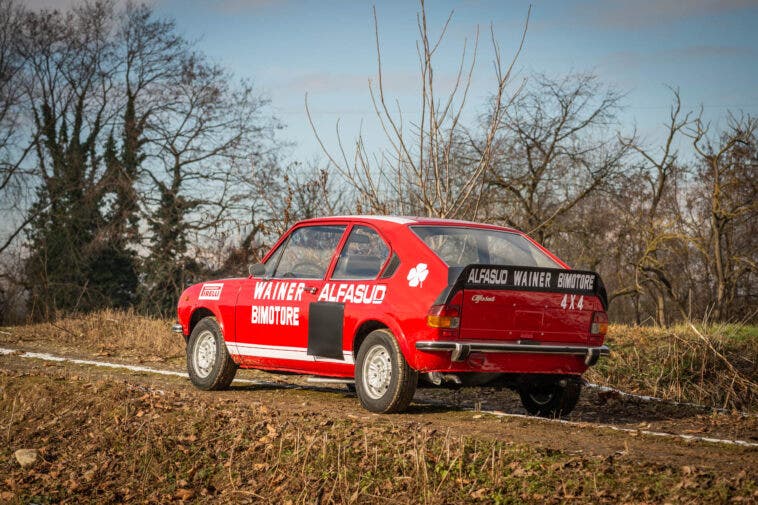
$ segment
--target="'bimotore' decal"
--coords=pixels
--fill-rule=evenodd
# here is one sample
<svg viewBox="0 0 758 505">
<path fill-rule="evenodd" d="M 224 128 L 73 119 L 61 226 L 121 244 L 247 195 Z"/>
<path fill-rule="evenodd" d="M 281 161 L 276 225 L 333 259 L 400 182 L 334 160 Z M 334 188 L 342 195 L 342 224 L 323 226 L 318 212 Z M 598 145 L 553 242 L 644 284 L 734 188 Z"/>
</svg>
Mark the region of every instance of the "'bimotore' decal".
<svg viewBox="0 0 758 505">
<path fill-rule="evenodd" d="M 289 306 L 270 306 L 252 305 L 251 310 L 251 324 L 272 325 L 299 326 L 299 320 L 300 308 Z"/>
<path fill-rule="evenodd" d="M 420 286 L 423 287 L 423 282 L 428 276 L 429 272 L 427 264 L 423 263 L 419 263 L 416 267 L 411 268 L 407 276 L 407 279 L 410 287 L 416 287 Z"/>
<path fill-rule="evenodd" d="M 198 297 L 198 300 L 219 300 L 222 292 L 223 287 L 224 283 L 206 283 L 203 284 Z"/>
</svg>

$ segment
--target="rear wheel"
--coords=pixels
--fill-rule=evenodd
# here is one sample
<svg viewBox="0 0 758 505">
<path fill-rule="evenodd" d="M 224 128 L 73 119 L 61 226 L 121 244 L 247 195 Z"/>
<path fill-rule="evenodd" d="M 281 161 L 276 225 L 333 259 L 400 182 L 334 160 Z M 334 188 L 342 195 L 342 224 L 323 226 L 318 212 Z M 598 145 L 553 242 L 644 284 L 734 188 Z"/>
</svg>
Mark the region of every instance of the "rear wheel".
<svg viewBox="0 0 758 505">
<path fill-rule="evenodd" d="M 387 329 L 379 329 L 370 333 L 363 342 L 358 352 L 355 373 L 355 389 L 362 406 L 370 411 L 380 413 L 400 412 L 406 409 L 412 400 L 418 381 L 418 373 L 408 365 L 393 335 Z"/>
<path fill-rule="evenodd" d="M 546 417 L 560 417 L 568 415 L 577 404 L 581 391 L 581 380 L 577 377 L 569 376 L 549 377 L 524 375 L 519 382 L 518 389 L 523 407 L 531 414 Z"/>
<path fill-rule="evenodd" d="M 187 346 L 187 366 L 190 379 L 193 384 L 200 389 L 207 390 L 217 390 L 226 389 L 231 383 L 236 373 L 237 367 L 229 355 L 225 344 L 221 330 L 215 318 L 207 317 L 197 323 L 190 336 Z"/>
</svg>

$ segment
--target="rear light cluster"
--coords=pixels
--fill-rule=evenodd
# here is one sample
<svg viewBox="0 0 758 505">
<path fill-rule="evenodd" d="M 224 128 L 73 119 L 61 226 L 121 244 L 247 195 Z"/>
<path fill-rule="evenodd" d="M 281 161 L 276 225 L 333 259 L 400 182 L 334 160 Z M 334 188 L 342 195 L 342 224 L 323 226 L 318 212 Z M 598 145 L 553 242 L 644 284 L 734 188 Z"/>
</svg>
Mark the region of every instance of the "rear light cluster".
<svg viewBox="0 0 758 505">
<path fill-rule="evenodd" d="M 608 318 L 606 312 L 600 312 L 596 311 L 593 314 L 591 326 L 590 330 L 590 334 L 593 335 L 606 336 L 608 329 Z"/>
<path fill-rule="evenodd" d="M 438 328 L 439 336 L 445 338 L 458 337 L 461 319 L 461 304 L 462 298 L 460 292 L 453 297 L 450 303 L 433 305 L 429 310 L 427 314 L 427 326 L 433 328 Z"/>
<path fill-rule="evenodd" d="M 435 328 L 457 329 L 460 325 L 460 307 L 452 305 L 435 305 L 430 308 L 427 317 L 427 326 Z"/>
</svg>

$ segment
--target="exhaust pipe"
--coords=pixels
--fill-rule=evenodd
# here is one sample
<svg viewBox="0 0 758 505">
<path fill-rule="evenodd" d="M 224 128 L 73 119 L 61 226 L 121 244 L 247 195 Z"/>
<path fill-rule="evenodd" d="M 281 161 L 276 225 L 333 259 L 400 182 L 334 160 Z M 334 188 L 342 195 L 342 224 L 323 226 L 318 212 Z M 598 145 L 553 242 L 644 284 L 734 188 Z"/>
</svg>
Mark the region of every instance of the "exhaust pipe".
<svg viewBox="0 0 758 505">
<path fill-rule="evenodd" d="M 453 374 L 443 374 L 439 372 L 431 372 L 426 374 L 427 380 L 432 384 L 436 386 L 440 386 L 445 382 L 449 383 L 453 383 L 457 385 L 461 385 L 462 383 L 461 379 L 457 375 Z"/>
</svg>

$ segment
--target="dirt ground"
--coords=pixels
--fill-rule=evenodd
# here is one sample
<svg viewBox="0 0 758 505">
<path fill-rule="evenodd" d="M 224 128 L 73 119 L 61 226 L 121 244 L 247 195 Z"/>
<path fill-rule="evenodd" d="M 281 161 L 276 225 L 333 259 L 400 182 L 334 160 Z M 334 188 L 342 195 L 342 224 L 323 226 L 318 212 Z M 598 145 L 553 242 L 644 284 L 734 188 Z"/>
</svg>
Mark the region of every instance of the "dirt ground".
<svg viewBox="0 0 758 505">
<path fill-rule="evenodd" d="M 758 443 L 758 415 L 738 412 L 727 412 L 668 402 L 647 401 L 633 396 L 627 396 L 597 388 L 585 387 L 577 407 L 566 419 L 573 422 L 615 426 L 619 428 L 688 435 L 709 438 L 736 440 Z M 175 350 L 172 356 L 163 356 L 112 346 L 96 345 L 86 342 L 76 346 L 44 335 L 25 336 L 21 339 L 13 339 L 6 335 L 0 341 L 0 346 L 27 351 L 51 353 L 56 355 L 146 366 L 184 372 L 186 368 L 184 355 Z M 414 399 L 422 403 L 441 404 L 454 410 L 466 409 L 504 412 L 502 413 L 526 415 L 517 394 L 507 389 L 483 388 L 463 388 L 455 390 L 430 388 L 419 388 Z M 237 377 L 297 386 L 312 387 L 305 378 L 292 375 L 284 376 L 251 370 L 239 370 Z M 334 386 L 336 390 L 343 391 L 344 387 Z M 433 408 L 427 404 L 426 409 Z"/>
<path fill-rule="evenodd" d="M 650 401 L 588 387 L 567 423 L 526 417 L 516 394 L 508 390 L 466 388 L 460 390 L 419 389 L 407 414 L 375 415 L 364 410 L 344 386 L 314 386 L 299 377 L 240 370 L 236 378 L 263 381 L 263 384 L 235 382 L 229 392 L 203 392 L 193 388 L 186 378 L 19 357 L 22 350 L 184 371 L 183 357 L 179 354 L 167 358 L 94 345 L 77 346 L 43 336 L 0 339 L 0 347 L 12 348 L 18 353 L 0 356 L 4 400 L 0 429 L 9 446 L 3 452 L 5 469 L 13 474 L 1 487 L 0 501 L 26 502 L 34 497 L 47 497 L 47 501 L 107 500 L 183 501 L 183 498 L 215 501 L 224 493 L 237 488 L 233 484 L 198 487 L 191 478 L 173 479 L 171 487 L 147 487 L 142 494 L 82 494 L 68 484 L 51 492 L 51 483 L 26 476 L 13 460 L 13 451 L 38 436 L 39 427 L 24 426 L 24 416 L 35 419 L 30 406 L 24 414 L 13 411 L 26 388 L 40 382 L 52 384 L 37 401 L 65 411 L 66 398 L 45 398 L 62 394 L 71 386 L 72 397 L 88 401 L 106 401 L 97 392 L 117 388 L 117 394 L 182 399 L 193 406 L 192 411 L 272 412 L 277 419 L 299 419 L 298 436 L 309 429 L 310 419 L 319 421 L 312 429 L 319 433 L 319 425 L 344 426 L 343 437 L 362 432 L 367 440 L 377 433 L 405 435 L 424 433 L 425 441 L 437 447 L 443 440 L 473 440 L 474 443 L 491 444 L 492 455 L 481 468 L 491 465 L 495 476 L 495 448 L 528 452 L 507 464 L 526 459 L 545 465 L 568 464 L 559 473 L 564 487 L 580 477 L 567 462 L 577 457 L 584 474 L 593 467 L 595 494 L 589 495 L 585 484 L 558 493 L 552 480 L 544 484 L 548 490 L 505 492 L 511 484 L 494 480 L 480 482 L 482 487 L 457 495 L 458 488 L 448 489 L 449 482 L 442 476 L 431 493 L 430 488 L 409 489 L 395 496 L 397 502 L 486 501 L 508 503 L 514 495 L 515 501 L 541 502 L 553 492 L 554 498 L 585 498 L 593 501 L 638 502 L 672 501 L 689 503 L 758 500 L 758 448 L 650 435 L 644 431 L 758 443 L 758 416 Z M 400 463 L 379 464 L 365 488 L 352 489 L 347 482 L 342 494 L 335 483 L 328 501 L 309 485 L 305 494 L 293 494 L 291 489 L 279 490 L 296 503 L 369 501 L 371 485 L 383 496 L 383 487 L 398 485 L 389 477 L 390 485 L 378 475 L 382 469 L 390 475 Z M 255 491 L 264 501 L 277 501 L 276 486 Z M 610 481 L 597 489 L 597 471 Z M 558 477 L 549 474 L 535 476 L 535 482 Z M 66 451 L 48 442 L 46 451 Z M 65 427 L 47 426 L 45 429 L 54 434 Z M 237 501 L 241 496 L 223 494 L 225 500 Z M 279 435 L 284 427 L 269 428 Z M 212 434 L 197 434 L 200 437 L 213 438 Z M 120 481 L 112 486 L 130 486 Z"/>
</svg>

